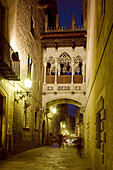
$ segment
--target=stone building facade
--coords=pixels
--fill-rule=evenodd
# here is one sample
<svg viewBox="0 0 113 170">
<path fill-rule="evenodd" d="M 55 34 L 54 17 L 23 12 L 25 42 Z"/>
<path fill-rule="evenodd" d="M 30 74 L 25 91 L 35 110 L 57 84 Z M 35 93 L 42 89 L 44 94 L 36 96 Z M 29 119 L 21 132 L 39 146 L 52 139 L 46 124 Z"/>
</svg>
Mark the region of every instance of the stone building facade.
<svg viewBox="0 0 113 170">
<path fill-rule="evenodd" d="M 113 42 L 113 24 L 112 20 L 113 16 L 113 2 L 109 0 L 108 1 L 102 0 L 88 1 L 87 12 L 87 65 L 86 78 L 87 76 L 86 83 L 86 106 L 84 123 L 85 125 L 85 146 L 87 151 L 90 155 L 94 161 L 95 166 L 96 170 L 100 169 L 105 170 L 113 170 L 113 128 L 112 124 L 113 116 L 112 112 L 113 110 L 113 94 L 112 90 L 113 80 L 113 62 L 112 58 L 113 54 L 113 50 L 112 46 Z"/>
<path fill-rule="evenodd" d="M 86 29 L 83 25 L 79 26 L 75 25 L 75 18 L 73 13 L 72 20 L 72 26 L 68 27 L 64 26 L 60 28 L 59 17 L 57 13 L 56 18 L 56 22 L 55 27 L 49 27 L 49 24 L 48 15 L 46 15 L 45 25 L 45 29 L 43 33 L 41 35 L 41 39 L 43 47 L 43 57 L 44 71 L 43 90 L 42 103 L 43 111 L 44 109 L 46 114 L 45 119 L 46 119 L 45 124 L 45 140 L 50 137 L 50 135 L 51 131 L 54 135 L 55 134 L 53 128 L 52 130 L 52 126 L 54 115 L 51 108 L 57 107 L 58 104 L 62 104 L 67 103 L 73 104 L 81 108 L 85 107 L 86 77 L 86 33 Z M 86 21 L 84 20 L 83 24 Z"/>
<path fill-rule="evenodd" d="M 44 29 L 44 22 L 45 18 L 44 10 L 45 6 L 40 6 L 39 1 L 35 0 L 11 0 L 3 1 L 5 0 L 0 0 L 0 63 L 0 124 L 0 160 L 10 156 L 23 151 L 42 145 L 42 114 L 40 110 L 42 106 L 42 85 L 43 79 L 42 56 L 42 48 L 40 39 L 40 35 Z M 24 84 L 26 79 L 28 81 L 26 85 Z M 27 86 L 32 83 L 31 87 Z"/>
</svg>

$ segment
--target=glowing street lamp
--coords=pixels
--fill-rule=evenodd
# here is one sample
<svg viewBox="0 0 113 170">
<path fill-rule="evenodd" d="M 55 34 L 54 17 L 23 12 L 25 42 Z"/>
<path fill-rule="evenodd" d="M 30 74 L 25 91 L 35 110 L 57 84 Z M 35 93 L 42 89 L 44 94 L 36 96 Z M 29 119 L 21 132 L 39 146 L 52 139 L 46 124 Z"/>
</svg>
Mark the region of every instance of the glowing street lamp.
<svg viewBox="0 0 113 170">
<path fill-rule="evenodd" d="M 65 128 L 65 125 L 63 125 L 63 128 Z"/>
<path fill-rule="evenodd" d="M 25 79 L 24 84 L 25 84 L 25 88 L 31 88 L 32 84 L 32 81 L 29 79 Z"/>
<path fill-rule="evenodd" d="M 54 113 L 56 113 L 56 108 L 53 108 L 52 111 Z"/>
</svg>

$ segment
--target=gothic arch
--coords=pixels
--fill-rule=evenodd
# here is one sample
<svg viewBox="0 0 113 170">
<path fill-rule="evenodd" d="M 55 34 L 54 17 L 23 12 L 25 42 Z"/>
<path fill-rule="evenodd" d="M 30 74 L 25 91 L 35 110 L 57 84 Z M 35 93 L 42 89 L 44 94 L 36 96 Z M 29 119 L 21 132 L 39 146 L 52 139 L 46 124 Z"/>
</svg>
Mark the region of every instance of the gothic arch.
<svg viewBox="0 0 113 170">
<path fill-rule="evenodd" d="M 82 69 L 83 61 L 82 57 L 78 55 L 79 56 L 77 56 L 73 58 L 74 62 L 74 73 L 75 75 L 78 74 L 82 75 Z"/>
<path fill-rule="evenodd" d="M 82 57 L 78 55 L 79 56 L 74 57 L 74 64 L 78 64 L 79 62 L 83 62 L 83 61 Z"/>
<path fill-rule="evenodd" d="M 53 106 L 57 104 L 60 104 L 67 103 L 75 105 L 79 107 L 81 107 L 81 105 L 80 101 L 74 100 L 68 97 L 66 98 L 60 98 L 52 99 L 47 101 L 46 106 L 48 108 L 51 106 Z"/>
<path fill-rule="evenodd" d="M 46 60 L 46 65 L 47 63 L 46 68 L 46 75 L 56 74 L 55 73 L 55 60 L 53 56 L 49 56 Z"/>
<path fill-rule="evenodd" d="M 46 63 L 55 64 L 55 60 L 53 56 L 49 56 L 46 60 Z"/>
<path fill-rule="evenodd" d="M 71 62 L 71 58 L 69 54 L 65 52 L 63 52 L 58 58 L 58 63 L 62 63 L 62 64 L 70 62 L 69 63 Z"/>
</svg>

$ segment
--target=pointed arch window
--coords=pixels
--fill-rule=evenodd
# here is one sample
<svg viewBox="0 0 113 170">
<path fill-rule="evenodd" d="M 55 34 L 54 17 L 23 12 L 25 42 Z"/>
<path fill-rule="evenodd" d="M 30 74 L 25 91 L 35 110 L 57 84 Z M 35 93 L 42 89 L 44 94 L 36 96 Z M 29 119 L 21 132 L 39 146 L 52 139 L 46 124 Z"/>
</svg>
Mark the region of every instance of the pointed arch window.
<svg viewBox="0 0 113 170">
<path fill-rule="evenodd" d="M 46 75 L 55 75 L 55 60 L 53 56 L 50 56 L 47 60 L 47 66 L 46 71 Z"/>
<path fill-rule="evenodd" d="M 60 75 L 66 75 L 64 74 L 70 75 L 72 74 L 71 70 L 72 72 L 71 67 L 71 58 L 69 54 L 65 52 L 64 52 L 59 56 L 58 61 L 58 63 L 60 67 L 59 66 L 60 71 Z"/>
<path fill-rule="evenodd" d="M 81 56 L 76 56 L 74 59 L 74 74 L 77 75 L 82 75 L 82 70 L 83 60 Z"/>
</svg>

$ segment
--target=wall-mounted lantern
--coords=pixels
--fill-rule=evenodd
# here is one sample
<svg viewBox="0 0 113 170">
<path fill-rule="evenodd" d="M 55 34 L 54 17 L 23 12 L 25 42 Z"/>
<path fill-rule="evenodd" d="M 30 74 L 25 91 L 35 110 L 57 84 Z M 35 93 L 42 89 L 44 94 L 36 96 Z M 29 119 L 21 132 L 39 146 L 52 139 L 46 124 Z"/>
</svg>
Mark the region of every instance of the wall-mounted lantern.
<svg viewBox="0 0 113 170">
<path fill-rule="evenodd" d="M 32 81 L 29 79 L 25 79 L 24 84 L 25 84 L 25 88 L 31 88 L 32 86 Z"/>
<path fill-rule="evenodd" d="M 31 97 L 31 91 L 23 91 L 25 92 L 21 91 L 18 91 L 14 92 L 14 94 L 15 95 L 14 98 L 14 102 L 20 103 L 19 102 L 19 101 L 26 97 L 27 95 L 27 97 Z M 24 84 L 25 84 L 25 88 L 28 89 L 30 89 L 32 85 L 32 81 L 29 79 L 25 79 Z M 19 97 L 16 98 L 17 95 Z"/>
<path fill-rule="evenodd" d="M 53 108 L 52 111 L 55 115 L 56 112 L 56 108 Z"/>
</svg>

